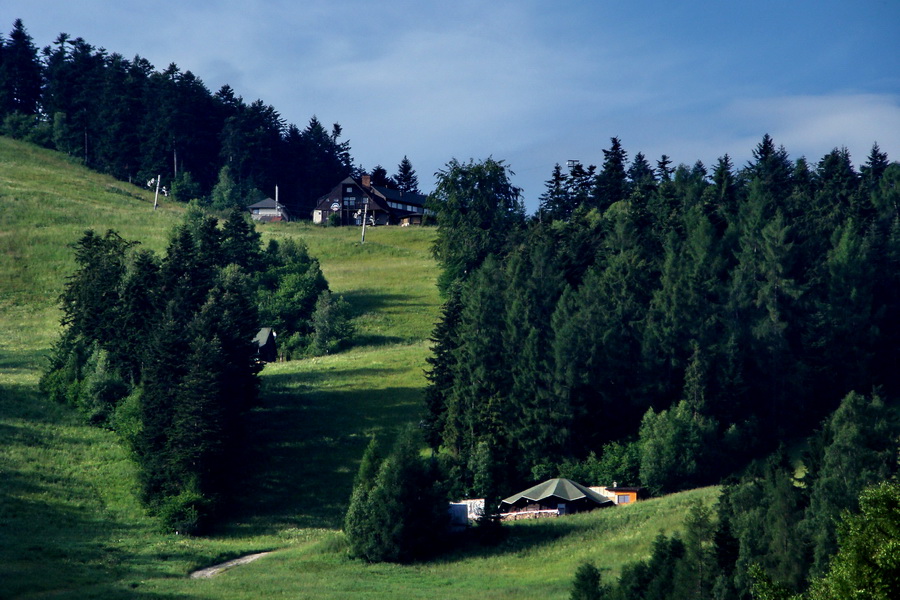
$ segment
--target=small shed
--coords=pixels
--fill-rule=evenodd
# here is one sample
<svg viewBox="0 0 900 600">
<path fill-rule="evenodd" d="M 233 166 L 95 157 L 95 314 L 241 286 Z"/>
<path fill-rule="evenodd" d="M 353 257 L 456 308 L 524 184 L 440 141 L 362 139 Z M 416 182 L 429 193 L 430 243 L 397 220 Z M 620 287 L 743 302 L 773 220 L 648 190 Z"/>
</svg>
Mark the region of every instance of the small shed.
<svg viewBox="0 0 900 600">
<path fill-rule="evenodd" d="M 613 501 L 578 483 L 564 478 L 554 478 L 546 481 L 503 500 L 500 505 L 501 517 L 505 519 L 531 518 L 543 516 L 552 516 L 590 511 L 599 508 L 610 507 L 614 505 Z"/>
<path fill-rule="evenodd" d="M 637 487 L 615 486 L 606 488 L 607 490 L 612 496 L 616 504 L 619 505 L 629 504 L 649 498 L 649 493 L 644 487 Z"/>
<path fill-rule="evenodd" d="M 273 329 L 269 327 L 262 327 L 259 331 L 253 341 L 257 344 L 257 359 L 263 362 L 275 362 L 278 356 L 277 352 L 276 335 Z"/>
</svg>

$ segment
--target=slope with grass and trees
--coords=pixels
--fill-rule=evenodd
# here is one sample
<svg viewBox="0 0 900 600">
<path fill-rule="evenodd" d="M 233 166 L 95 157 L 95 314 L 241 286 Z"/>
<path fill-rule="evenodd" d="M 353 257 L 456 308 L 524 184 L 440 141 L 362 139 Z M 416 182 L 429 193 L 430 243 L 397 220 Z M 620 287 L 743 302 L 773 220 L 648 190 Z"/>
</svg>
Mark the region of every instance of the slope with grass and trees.
<svg viewBox="0 0 900 600">
<path fill-rule="evenodd" d="M 377 435 L 389 449 L 399 425 L 419 423 L 431 331 L 440 314 L 434 263 L 430 253 L 436 231 L 429 228 L 374 228 L 361 246 L 356 232 L 284 223 L 260 227 L 263 249 L 274 239 L 280 249 L 302 242 L 316 258 L 331 289 L 346 298 L 356 330 L 353 346 L 338 353 L 267 365 L 260 374 L 260 402 L 246 414 L 248 438 L 230 476 L 241 482 L 241 490 L 206 537 L 168 534 L 140 502 L 139 472 L 120 436 L 137 435 L 136 428 L 109 429 L 87 425 L 81 412 L 67 404 L 53 402 L 38 390 L 38 381 L 60 330 L 58 299 L 77 264 L 73 245 L 88 231 L 116 230 L 123 240 L 138 241 L 123 290 L 160 275 L 147 251 L 163 256 L 185 218 L 182 206 L 165 201 L 154 211 L 152 193 L 74 165 L 64 155 L 0 137 L 0 198 L 2 297 L 0 308 L 0 368 L 3 481 L 0 516 L 6 541 L 0 548 L 0 588 L 4 597 L 29 598 L 51 593 L 60 598 L 175 597 L 245 598 L 287 593 L 337 598 L 367 590 L 399 597 L 433 597 L 438 589 L 456 598 L 568 595 L 569 578 L 581 560 L 591 560 L 604 570 L 604 581 L 614 580 L 622 566 L 646 555 L 657 532 L 675 533 L 692 502 L 712 503 L 715 488 L 649 502 L 635 510 L 583 516 L 564 522 L 513 526 L 499 546 L 460 548 L 434 563 L 384 566 L 348 559 L 348 544 L 340 533 L 358 465 L 370 438 Z M 189 572 L 267 549 L 277 552 L 208 580 L 188 580 Z M 202 390 L 206 370 L 198 367 L 184 377 L 193 382 L 181 389 Z M 132 295 L 135 306 L 145 301 Z"/>
<path fill-rule="evenodd" d="M 712 169 L 629 155 L 614 137 L 600 167 L 554 167 L 537 215 L 527 218 L 507 164 L 496 159 L 447 162 L 430 202 L 438 228 L 375 228 L 363 245 L 355 233 L 294 223 L 253 225 L 239 208 L 278 181 L 297 208 L 355 169 L 339 124 L 328 130 L 314 117 L 303 132 L 261 101 L 247 104 L 226 86 L 212 95 L 197 77 L 172 65 L 160 72 L 140 57 L 130 61 L 64 34 L 40 53 L 20 20 L 0 41 L 0 167 L 0 457 L 1 595 L 15 597 L 245 597 L 289 592 L 327 598 L 365 592 L 403 597 L 714 597 L 829 598 L 863 585 L 874 597 L 890 589 L 895 539 L 898 420 L 897 309 L 900 302 L 898 168 L 876 145 L 858 169 L 842 147 L 811 163 L 764 137 L 743 167 L 723 156 Z M 661 497 L 635 506 L 546 522 L 515 524 L 491 535 L 444 539 L 444 501 L 478 494 L 492 507 L 505 493 L 544 478 L 567 474 L 643 485 Z M 193 569 L 275 548 L 264 560 L 201 585 L 185 578 Z M 285 361 L 262 366 L 253 356 L 252 334 L 264 323 L 279 328 Z M 161 175 L 181 204 L 155 201 L 142 182 Z M 414 189 L 416 176 L 406 156 L 392 179 L 379 167 L 383 181 Z M 393 449 L 380 458 L 369 439 Z"/>
</svg>

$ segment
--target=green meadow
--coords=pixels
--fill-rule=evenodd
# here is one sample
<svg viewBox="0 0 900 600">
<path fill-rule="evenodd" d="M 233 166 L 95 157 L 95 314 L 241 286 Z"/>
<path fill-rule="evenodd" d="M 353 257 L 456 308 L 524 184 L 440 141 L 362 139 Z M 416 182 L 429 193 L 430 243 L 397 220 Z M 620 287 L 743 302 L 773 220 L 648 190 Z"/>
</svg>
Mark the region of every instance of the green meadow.
<svg viewBox="0 0 900 600">
<path fill-rule="evenodd" d="M 0 598 L 137 598 L 160 599 L 341 598 L 567 598 L 574 569 L 591 559 L 607 577 L 615 577 L 624 564 L 647 556 L 657 533 L 677 531 L 692 505 L 715 502 L 717 488 L 707 488 L 589 514 L 508 525 L 506 540 L 496 547 L 465 546 L 450 550 L 440 560 L 418 565 L 369 565 L 348 559 L 340 527 L 358 462 L 371 434 L 390 438 L 401 425 L 419 420 L 429 335 L 440 312 L 440 300 L 435 287 L 436 267 L 429 253 L 435 230 L 417 227 L 367 228 L 365 245 L 357 228 L 322 228 L 303 223 L 261 224 L 263 239 L 301 238 L 320 261 L 331 288 L 351 304 L 358 333 L 353 347 L 335 355 L 265 366 L 260 406 L 249 415 L 251 440 L 233 474 L 243 491 L 218 531 L 206 538 L 164 535 L 135 498 L 135 469 L 115 433 L 84 425 L 72 409 L 43 399 L 36 386 L 46 353 L 59 333 L 57 298 L 74 264 L 71 247 L 85 229 L 112 230 L 160 253 L 165 249 L 168 233 L 181 217 L 182 208 L 163 199 L 155 211 L 152 192 L 86 170 L 61 155 L 0 137 Z M 207 580 L 189 579 L 191 571 L 261 550 L 270 555 Z"/>
</svg>

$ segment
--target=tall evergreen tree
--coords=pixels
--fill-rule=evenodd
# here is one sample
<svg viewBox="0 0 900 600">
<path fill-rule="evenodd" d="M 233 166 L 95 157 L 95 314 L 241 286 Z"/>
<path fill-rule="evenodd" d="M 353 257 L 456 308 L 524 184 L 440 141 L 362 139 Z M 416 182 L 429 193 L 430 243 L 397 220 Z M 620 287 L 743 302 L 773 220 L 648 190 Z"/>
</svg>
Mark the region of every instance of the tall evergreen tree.
<svg viewBox="0 0 900 600">
<path fill-rule="evenodd" d="M 498 262 L 493 256 L 489 256 L 466 283 L 463 295 L 457 347 L 455 353 L 454 390 L 448 399 L 443 438 L 444 444 L 459 464 L 467 466 L 473 458 L 479 441 L 484 441 L 491 447 L 494 463 L 503 464 L 510 457 L 513 446 L 509 416 L 516 413 L 517 406 L 510 397 L 510 376 L 504 365 L 504 298 L 505 278 Z M 506 476 L 514 479 L 517 474 L 509 470 Z"/>
<path fill-rule="evenodd" d="M 628 184 L 626 170 L 627 155 L 618 137 L 612 137 L 610 150 L 603 149 L 604 161 L 600 172 L 597 176 L 595 192 L 594 205 L 602 211 L 606 210 L 609 206 L 626 199 L 628 191 Z"/>
<path fill-rule="evenodd" d="M 447 527 L 446 503 L 436 483 L 436 475 L 431 464 L 424 463 L 418 454 L 415 435 L 409 429 L 400 435 L 392 451 L 381 464 L 374 482 L 369 484 L 363 479 L 354 492 L 345 525 L 353 556 L 372 562 L 398 562 L 405 563 L 429 557 L 439 550 Z"/>
<path fill-rule="evenodd" d="M 34 115 L 38 113 L 41 97 L 42 69 L 37 50 L 21 19 L 16 19 L 8 38 L 2 45 L 2 62 L 0 62 L 0 81 L 3 90 L 0 94 L 0 117 L 13 113 L 20 113 L 24 115 Z"/>
<path fill-rule="evenodd" d="M 394 179 L 399 190 L 404 193 L 420 193 L 418 186 L 419 184 L 417 175 L 408 158 L 405 154 L 398 166 L 398 170 Z"/>
<path fill-rule="evenodd" d="M 509 280 L 505 296 L 505 334 L 506 368 L 510 371 L 511 383 L 510 397 L 519 404 L 518 422 L 513 424 L 514 438 L 518 441 L 520 461 L 533 467 L 550 455 L 559 455 L 568 445 L 571 416 L 562 403 L 558 402 L 553 383 L 553 355 L 547 351 L 553 345 L 552 315 L 566 284 L 556 255 L 557 239 L 546 229 L 538 227 L 531 230 L 523 244 L 511 253 L 506 268 Z"/>
<path fill-rule="evenodd" d="M 424 391 L 425 407 L 425 415 L 423 423 L 426 441 L 433 449 L 438 449 L 442 442 L 442 436 L 446 426 L 448 404 L 454 391 L 457 354 L 459 341 L 462 305 L 461 285 L 454 285 L 449 290 L 447 299 L 442 308 L 441 318 L 437 323 L 430 339 L 432 343 L 432 354 L 426 358 L 429 368 L 426 372 L 428 383 Z"/>
<path fill-rule="evenodd" d="M 543 221 L 544 219 L 551 220 L 565 220 L 570 216 L 571 210 L 569 203 L 569 195 L 567 191 L 566 178 L 562 171 L 561 166 L 557 163 L 554 168 L 550 179 L 545 182 L 545 190 L 540 198 L 539 213 L 539 218 Z"/>
</svg>

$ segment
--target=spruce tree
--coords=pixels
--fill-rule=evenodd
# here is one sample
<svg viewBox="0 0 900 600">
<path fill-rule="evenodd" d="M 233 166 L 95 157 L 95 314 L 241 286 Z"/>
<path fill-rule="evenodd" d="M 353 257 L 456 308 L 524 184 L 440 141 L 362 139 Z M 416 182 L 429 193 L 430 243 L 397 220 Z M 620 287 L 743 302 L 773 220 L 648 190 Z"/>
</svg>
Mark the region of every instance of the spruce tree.
<svg viewBox="0 0 900 600">
<path fill-rule="evenodd" d="M 600 173 L 597 175 L 594 202 L 594 206 L 603 211 L 613 204 L 623 200 L 627 197 L 628 187 L 626 169 L 627 155 L 618 137 L 612 137 L 610 150 L 603 150 L 604 160 Z"/>
<path fill-rule="evenodd" d="M 0 108 L 0 117 L 13 112 L 25 115 L 37 115 L 41 99 L 42 69 L 37 50 L 21 19 L 16 19 L 13 28 L 3 46 L 3 59 L 0 65 L 0 74 L 5 92 L 4 103 Z"/>
<path fill-rule="evenodd" d="M 418 186 L 419 184 L 417 175 L 408 158 L 405 154 L 398 166 L 398 170 L 394 180 L 398 189 L 404 193 L 412 193 L 416 194 L 420 193 Z"/>
<path fill-rule="evenodd" d="M 405 563 L 430 557 L 439 549 L 448 524 L 447 504 L 437 484 L 437 476 L 432 465 L 423 462 L 418 453 L 418 440 L 413 430 L 408 429 L 400 435 L 391 452 L 381 464 L 374 482 L 369 486 L 362 480 L 354 491 L 345 524 L 353 556 L 372 562 L 398 562 Z"/>
<path fill-rule="evenodd" d="M 459 341 L 462 304 L 461 293 L 461 286 L 457 284 L 450 288 L 447 299 L 442 308 L 441 318 L 437 323 L 430 339 L 432 343 L 432 354 L 425 358 L 429 366 L 425 373 L 428 383 L 424 391 L 425 413 L 423 424 L 426 441 L 432 449 L 438 449 L 441 445 L 447 417 L 448 405 L 455 386 L 456 357 Z"/>
<path fill-rule="evenodd" d="M 560 402 L 553 381 L 553 355 L 548 350 L 553 344 L 552 316 L 565 285 L 557 254 L 556 237 L 542 227 L 532 231 L 523 245 L 511 255 L 506 270 L 509 274 L 509 284 L 506 289 L 506 330 L 504 336 L 511 380 L 510 398 L 518 405 L 511 428 L 518 443 L 518 455 L 527 468 L 531 469 L 552 455 L 558 455 L 569 449 L 571 416 L 566 403 Z"/>
<path fill-rule="evenodd" d="M 580 565 L 576 571 L 570 595 L 570 600 L 602 600 L 608 597 L 608 588 L 602 584 L 600 571 L 591 562 L 585 562 Z"/>
</svg>

